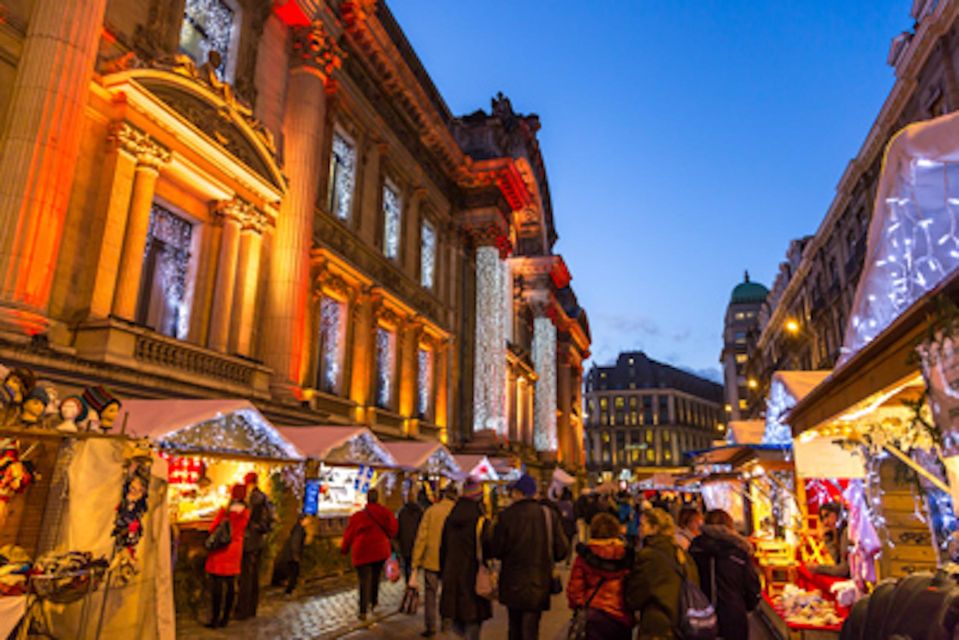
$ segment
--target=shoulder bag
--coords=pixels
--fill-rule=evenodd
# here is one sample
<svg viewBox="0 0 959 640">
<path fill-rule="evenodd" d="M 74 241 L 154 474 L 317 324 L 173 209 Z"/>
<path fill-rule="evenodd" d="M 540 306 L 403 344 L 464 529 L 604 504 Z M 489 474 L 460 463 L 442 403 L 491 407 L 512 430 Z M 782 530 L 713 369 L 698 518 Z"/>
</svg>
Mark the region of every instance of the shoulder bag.
<svg viewBox="0 0 959 640">
<path fill-rule="evenodd" d="M 498 595 L 498 573 L 492 568 L 488 564 L 483 555 L 482 544 L 482 538 L 483 528 L 486 518 L 480 516 L 477 521 L 476 528 L 476 550 L 478 565 L 475 581 L 474 589 L 476 594 L 481 597 L 488 600 L 495 601 Z"/>
<path fill-rule="evenodd" d="M 209 552 L 220 550 L 228 546 L 232 539 L 232 532 L 229 517 L 225 515 L 224 517 L 212 532 L 208 536 L 204 542 L 205 549 Z"/>
<path fill-rule="evenodd" d="M 658 549 L 654 549 L 668 559 L 681 580 L 678 608 L 678 625 L 675 630 L 677 637 L 683 640 L 715 640 L 718 636 L 718 620 L 714 605 L 705 595 L 700 588 L 688 580 L 686 572 L 675 558 Z M 712 572 L 715 576 L 715 567 Z"/>
<path fill-rule="evenodd" d="M 574 610 L 570 623 L 567 635 L 567 640 L 587 640 L 587 629 L 589 606 L 607 579 L 603 576 L 583 606 Z"/>
</svg>

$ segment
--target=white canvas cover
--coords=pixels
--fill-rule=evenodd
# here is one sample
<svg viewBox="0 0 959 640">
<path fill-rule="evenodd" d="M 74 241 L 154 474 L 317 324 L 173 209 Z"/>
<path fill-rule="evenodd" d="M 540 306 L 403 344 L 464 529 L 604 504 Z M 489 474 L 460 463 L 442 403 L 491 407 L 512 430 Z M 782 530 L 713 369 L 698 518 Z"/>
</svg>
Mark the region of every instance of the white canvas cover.
<svg viewBox="0 0 959 640">
<path fill-rule="evenodd" d="M 393 457 L 397 467 L 409 471 L 420 471 L 445 475 L 449 477 L 458 477 L 462 475 L 462 470 L 450 452 L 442 443 L 435 441 L 430 442 L 414 441 L 397 441 L 384 443 L 384 447 Z"/>
<path fill-rule="evenodd" d="M 862 458 L 851 451 L 843 448 L 834 442 L 832 438 L 815 436 L 813 432 L 806 432 L 794 440 L 793 446 L 796 474 L 798 478 L 865 478 L 865 471 Z"/>
<path fill-rule="evenodd" d="M 499 476 L 492 463 L 487 456 L 476 454 L 457 454 L 453 456 L 462 471 L 463 477 L 470 476 L 479 481 L 499 481 Z"/>
<path fill-rule="evenodd" d="M 279 427 L 278 432 L 295 446 L 306 457 L 323 462 L 329 465 L 361 465 L 387 467 L 396 467 L 396 461 L 384 445 L 368 428 L 356 426 L 323 425 L 298 427 Z"/>
<path fill-rule="evenodd" d="M 787 422 L 787 413 L 832 372 L 825 370 L 819 371 L 778 371 L 773 374 L 767 399 L 766 421 L 761 443 L 768 444 L 786 445 L 792 443 L 792 431 Z"/>
<path fill-rule="evenodd" d="M 734 420 L 729 422 L 728 440 L 717 446 L 723 446 L 727 444 L 758 444 L 762 442 L 766 423 L 762 420 Z"/>
<path fill-rule="evenodd" d="M 274 426 L 248 400 L 228 399 L 164 399 L 160 400 L 125 400 L 116 420 L 129 436 L 148 438 L 164 449 L 186 453 L 207 453 L 240 454 L 273 459 L 299 460 L 304 457 L 291 442 L 283 438 Z"/>
<path fill-rule="evenodd" d="M 881 333 L 920 298 L 941 283 L 959 267 L 959 111 L 948 115 L 907 126 L 894 137 L 887 148 L 878 187 L 868 236 L 864 267 L 856 292 L 839 361 L 840 365 Z"/>
</svg>

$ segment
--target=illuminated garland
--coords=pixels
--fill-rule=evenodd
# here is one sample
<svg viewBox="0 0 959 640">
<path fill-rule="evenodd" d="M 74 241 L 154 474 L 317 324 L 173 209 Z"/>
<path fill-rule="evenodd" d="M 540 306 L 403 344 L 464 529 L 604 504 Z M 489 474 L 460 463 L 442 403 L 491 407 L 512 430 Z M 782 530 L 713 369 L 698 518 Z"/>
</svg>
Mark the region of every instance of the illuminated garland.
<svg viewBox="0 0 959 640">
<path fill-rule="evenodd" d="M 176 451 L 201 452 L 227 454 L 254 455 L 259 457 L 297 459 L 301 457 L 294 446 L 283 438 L 257 411 L 250 409 L 243 409 L 231 414 L 176 430 L 158 439 L 158 443 L 161 448 Z"/>
</svg>

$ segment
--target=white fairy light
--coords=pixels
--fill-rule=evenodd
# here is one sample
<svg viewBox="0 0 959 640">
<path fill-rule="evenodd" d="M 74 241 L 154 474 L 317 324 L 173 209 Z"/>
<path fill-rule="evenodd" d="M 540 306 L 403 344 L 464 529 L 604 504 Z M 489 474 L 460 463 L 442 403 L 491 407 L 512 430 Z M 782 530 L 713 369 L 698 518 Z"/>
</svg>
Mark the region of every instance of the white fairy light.
<svg viewBox="0 0 959 640">
<path fill-rule="evenodd" d="M 557 451 L 556 400 L 557 395 L 556 380 L 556 329 L 550 317 L 535 317 L 534 322 L 534 331 L 532 347 L 533 362 L 538 378 L 536 384 L 535 404 L 534 443 L 537 451 Z"/>
<path fill-rule="evenodd" d="M 504 272 L 499 249 L 493 246 L 480 246 L 476 252 L 476 342 L 474 376 L 474 431 L 492 430 L 501 435 L 507 435 L 506 407 L 507 403 L 506 372 L 506 312 L 503 291 Z"/>
</svg>

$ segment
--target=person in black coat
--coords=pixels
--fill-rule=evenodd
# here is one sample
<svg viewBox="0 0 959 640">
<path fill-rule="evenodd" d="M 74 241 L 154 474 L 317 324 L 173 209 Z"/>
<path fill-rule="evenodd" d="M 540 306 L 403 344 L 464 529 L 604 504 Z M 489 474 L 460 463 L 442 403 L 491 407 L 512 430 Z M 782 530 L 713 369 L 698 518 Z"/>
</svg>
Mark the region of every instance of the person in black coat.
<svg viewBox="0 0 959 640">
<path fill-rule="evenodd" d="M 491 547 L 492 556 L 502 560 L 499 587 L 499 601 L 509 609 L 509 640 L 534 640 L 538 639 L 539 625 L 542 612 L 549 609 L 554 564 L 565 558 L 569 544 L 556 511 L 535 500 L 536 482 L 525 474 L 509 487 L 514 502 L 501 513 L 494 529 Z M 547 535 L 547 525 L 551 529 Z M 549 538 L 553 542 L 550 549 Z"/>
<path fill-rule="evenodd" d="M 416 493 L 411 489 L 406 501 L 397 514 L 398 526 L 398 535 L 396 539 L 397 551 L 403 563 L 404 578 L 408 583 L 412 570 L 412 554 L 418 528 L 424 513 L 424 508 L 418 503 Z"/>
<path fill-rule="evenodd" d="M 474 480 L 468 480 L 463 487 L 463 493 L 451 511 L 444 524 L 440 552 L 440 572 L 442 587 L 439 609 L 442 618 L 451 620 L 455 631 L 469 640 L 479 640 L 481 624 L 492 616 L 492 602 L 476 594 L 476 577 L 479 565 L 478 552 L 482 551 L 484 559 L 488 550 L 489 521 L 484 517 L 481 501 L 483 493 L 482 486 Z M 476 539 L 479 532 L 479 545 Z"/>
<path fill-rule="evenodd" d="M 306 536 L 305 527 L 308 523 L 310 516 L 303 514 L 298 519 L 280 552 L 275 559 L 271 584 L 275 587 L 281 586 L 284 580 L 287 584 L 285 594 L 291 594 L 297 584 Z"/>
<path fill-rule="evenodd" d="M 760 599 L 760 582 L 753 565 L 751 544 L 734 530 L 733 520 L 727 512 L 718 509 L 707 512 L 700 535 L 693 539 L 688 551 L 697 564 L 702 591 L 710 600 L 715 602 L 720 636 L 725 640 L 748 640 L 749 633 L 748 612 L 756 608 Z"/>
</svg>

